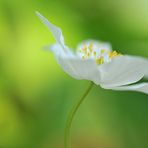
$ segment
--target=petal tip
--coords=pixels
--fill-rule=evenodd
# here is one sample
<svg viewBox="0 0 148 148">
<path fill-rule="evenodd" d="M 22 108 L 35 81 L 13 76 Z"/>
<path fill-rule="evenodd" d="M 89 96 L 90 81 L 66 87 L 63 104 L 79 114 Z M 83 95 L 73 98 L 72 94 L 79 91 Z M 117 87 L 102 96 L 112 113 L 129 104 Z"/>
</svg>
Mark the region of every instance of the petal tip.
<svg viewBox="0 0 148 148">
<path fill-rule="evenodd" d="M 36 16 L 37 16 L 40 18 L 44 16 L 40 15 L 42 14 L 37 11 L 35 11 Z"/>
</svg>

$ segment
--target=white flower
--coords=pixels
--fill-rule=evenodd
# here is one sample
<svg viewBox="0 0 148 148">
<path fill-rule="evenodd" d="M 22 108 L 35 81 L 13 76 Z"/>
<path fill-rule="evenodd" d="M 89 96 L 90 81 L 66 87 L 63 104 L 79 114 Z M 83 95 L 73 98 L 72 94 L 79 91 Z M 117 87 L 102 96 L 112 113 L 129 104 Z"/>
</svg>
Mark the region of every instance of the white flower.
<svg viewBox="0 0 148 148">
<path fill-rule="evenodd" d="M 37 15 L 41 20 L 48 28 L 52 33 L 55 38 L 57 43 L 49 47 L 53 52 L 57 61 L 64 71 L 74 78 L 79 80 L 86 79 L 84 80 L 89 80 L 93 82 L 97 85 L 100 85 L 102 88 L 116 90 L 126 90 L 137 91 L 142 92 L 148 94 L 148 84 L 147 82 L 143 83 L 136 83 L 138 82 L 143 78 L 144 78 L 148 77 L 148 60 L 145 58 L 135 56 L 123 55 L 120 54 L 115 51 L 112 51 L 111 47 L 109 43 L 104 43 L 99 41 L 89 40 L 83 42 L 83 43 L 79 44 L 77 48 L 77 52 L 75 53 L 68 47 L 65 45 L 64 40 L 61 29 L 52 24 L 44 17 L 38 12 L 37 11 Z"/>
</svg>

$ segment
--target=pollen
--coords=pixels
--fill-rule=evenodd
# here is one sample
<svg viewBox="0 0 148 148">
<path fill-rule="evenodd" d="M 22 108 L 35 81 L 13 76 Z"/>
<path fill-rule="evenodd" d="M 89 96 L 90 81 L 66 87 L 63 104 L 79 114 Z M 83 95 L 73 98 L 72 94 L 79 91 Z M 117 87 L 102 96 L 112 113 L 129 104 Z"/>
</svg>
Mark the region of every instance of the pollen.
<svg viewBox="0 0 148 148">
<path fill-rule="evenodd" d="M 87 51 L 87 47 L 85 43 L 83 45 L 83 49 L 82 49 L 85 53 Z"/>
<path fill-rule="evenodd" d="M 101 52 L 101 54 L 104 54 L 105 53 L 105 49 L 102 49 Z"/>
<path fill-rule="evenodd" d="M 89 57 L 90 56 L 90 52 L 87 52 L 87 56 Z"/>
<path fill-rule="evenodd" d="M 85 56 L 82 56 L 83 61 L 85 58 Z"/>
<path fill-rule="evenodd" d="M 113 51 L 109 53 L 109 58 L 111 58 L 111 59 L 115 57 L 122 55 L 116 51 Z"/>
<path fill-rule="evenodd" d="M 108 48 L 102 46 L 101 48 L 99 45 L 97 47 L 95 43 L 94 45 L 93 42 L 88 43 L 86 42 L 87 43 L 84 42 L 81 47 L 81 48 L 78 49 L 78 53 L 83 60 L 92 59 L 98 64 L 96 65 L 101 65 L 105 63 L 111 62 L 112 59 L 118 56 L 119 56 L 123 55 L 121 54 L 116 51 L 111 51 L 107 49 Z"/>
<path fill-rule="evenodd" d="M 93 50 L 93 43 L 91 42 L 89 46 L 90 52 L 94 51 Z"/>
<path fill-rule="evenodd" d="M 93 52 L 94 56 L 96 56 L 96 51 Z"/>
<path fill-rule="evenodd" d="M 104 63 L 104 57 L 103 56 L 99 57 L 97 60 L 96 58 L 96 62 L 99 66 L 100 65 Z"/>
</svg>

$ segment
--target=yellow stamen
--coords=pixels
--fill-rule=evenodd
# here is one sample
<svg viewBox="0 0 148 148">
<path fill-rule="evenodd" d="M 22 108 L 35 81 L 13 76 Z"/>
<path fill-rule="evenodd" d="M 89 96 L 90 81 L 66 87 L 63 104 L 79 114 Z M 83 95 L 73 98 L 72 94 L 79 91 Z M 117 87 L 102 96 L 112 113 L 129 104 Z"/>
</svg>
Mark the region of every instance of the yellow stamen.
<svg viewBox="0 0 148 148">
<path fill-rule="evenodd" d="M 95 57 L 96 55 L 96 51 L 95 50 L 93 54 L 94 54 Z"/>
<path fill-rule="evenodd" d="M 100 65 L 104 63 L 104 57 L 102 55 L 100 58 L 96 59 L 96 63 Z"/>
<path fill-rule="evenodd" d="M 91 42 L 89 46 L 90 52 L 94 51 L 93 50 L 93 43 Z"/>
<path fill-rule="evenodd" d="M 82 56 L 83 61 L 85 58 L 85 56 Z"/>
<path fill-rule="evenodd" d="M 79 52 L 82 53 L 83 52 L 80 48 Z"/>
<path fill-rule="evenodd" d="M 85 43 L 83 45 L 83 51 L 87 52 L 85 51 L 87 51 L 87 47 Z"/>
<path fill-rule="evenodd" d="M 102 49 L 101 52 L 101 54 L 104 54 L 105 53 L 105 49 Z"/>
<path fill-rule="evenodd" d="M 90 56 L 90 52 L 88 52 L 87 54 L 88 58 Z"/>
<path fill-rule="evenodd" d="M 120 55 L 118 52 L 114 51 L 110 52 L 109 53 L 109 58 L 113 58 Z"/>
</svg>

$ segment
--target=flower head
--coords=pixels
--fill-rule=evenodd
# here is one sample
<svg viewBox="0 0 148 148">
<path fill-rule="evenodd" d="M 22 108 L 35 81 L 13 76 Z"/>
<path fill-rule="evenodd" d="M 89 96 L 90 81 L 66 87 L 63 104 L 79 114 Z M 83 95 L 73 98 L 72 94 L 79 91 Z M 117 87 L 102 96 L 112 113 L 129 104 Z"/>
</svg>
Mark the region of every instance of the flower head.
<svg viewBox="0 0 148 148">
<path fill-rule="evenodd" d="M 103 88 L 107 89 L 120 90 L 127 90 L 143 92 L 148 94 L 148 83 L 144 83 L 134 84 L 141 80 L 142 78 L 147 77 L 148 77 L 148 60 L 145 58 L 135 56 L 123 55 L 121 54 L 116 51 L 112 51 L 111 44 L 93 40 L 88 40 L 83 42 L 78 45 L 76 53 L 73 52 L 70 48 L 65 45 L 64 40 L 61 29 L 51 23 L 44 17 L 39 13 L 37 11 L 37 15 L 41 20 L 48 28 L 52 33 L 57 43 L 53 45 L 50 46 L 50 50 L 53 51 L 54 54 L 57 61 L 64 71 L 71 76 L 76 79 L 83 80 L 81 79 L 89 80 L 93 82 L 97 85 L 99 85 Z"/>
</svg>

